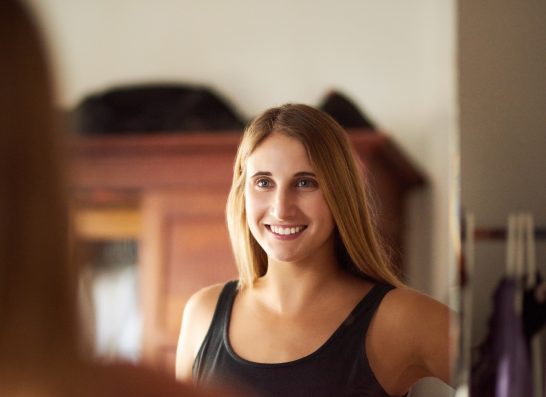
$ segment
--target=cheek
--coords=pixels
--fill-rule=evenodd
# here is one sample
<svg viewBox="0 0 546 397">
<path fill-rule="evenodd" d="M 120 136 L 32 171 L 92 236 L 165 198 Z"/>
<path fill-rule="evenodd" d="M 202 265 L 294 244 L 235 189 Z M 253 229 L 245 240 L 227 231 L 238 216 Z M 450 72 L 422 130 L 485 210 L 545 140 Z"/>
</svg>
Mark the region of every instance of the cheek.
<svg viewBox="0 0 546 397">
<path fill-rule="evenodd" d="M 263 211 L 261 207 L 260 201 L 256 199 L 256 197 L 252 195 L 252 193 L 245 192 L 245 202 L 246 220 L 247 226 L 251 234 L 257 242 L 261 245 L 263 231 L 260 226 L 260 222 L 263 217 Z"/>
<path fill-rule="evenodd" d="M 335 227 L 335 222 L 331 213 L 328 207 L 327 206 L 324 212 L 324 217 L 326 221 L 326 224 L 333 230 Z"/>
<path fill-rule="evenodd" d="M 317 214 L 319 214 L 320 219 L 324 226 L 332 229 L 332 231 L 335 227 L 335 222 L 332 214 L 329 207 L 324 199 L 316 201 L 315 210 Z"/>
<path fill-rule="evenodd" d="M 246 189 L 245 192 L 245 209 L 246 213 L 247 221 L 250 227 L 259 219 L 261 210 L 260 207 L 260 202 L 255 195 L 255 193 Z"/>
</svg>

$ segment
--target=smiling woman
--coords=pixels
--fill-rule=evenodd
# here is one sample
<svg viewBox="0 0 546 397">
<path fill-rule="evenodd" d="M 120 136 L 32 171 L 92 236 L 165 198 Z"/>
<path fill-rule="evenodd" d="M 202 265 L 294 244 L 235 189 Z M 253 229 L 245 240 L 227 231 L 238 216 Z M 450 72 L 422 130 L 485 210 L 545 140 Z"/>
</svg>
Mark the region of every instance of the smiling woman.
<svg viewBox="0 0 546 397">
<path fill-rule="evenodd" d="M 194 378 L 200 385 L 226 385 L 247 389 L 258 396 L 402 396 L 420 378 L 430 375 L 449 382 L 449 310 L 443 305 L 424 295 L 405 287 L 393 269 L 378 236 L 361 171 L 351 149 L 345 131 L 325 113 L 305 105 L 285 105 L 267 111 L 253 121 L 246 130 L 236 157 L 232 186 L 227 205 L 228 228 L 239 272 L 239 280 L 206 288 L 194 294 L 185 307 L 177 354 L 177 376 L 182 379 Z"/>
<path fill-rule="evenodd" d="M 379 241 L 361 171 L 348 141 L 346 133 L 331 117 L 320 111 L 304 105 L 288 105 L 283 107 L 270 109 L 251 123 L 246 131 L 238 151 L 234 171 L 233 182 L 227 206 L 227 219 L 242 286 L 252 284 L 255 279 L 265 274 L 267 270 L 267 259 L 264 255 L 263 249 L 255 240 L 256 236 L 250 234 L 245 208 L 251 200 L 245 197 L 245 187 L 252 163 L 251 159 L 256 151 L 263 151 L 262 143 L 274 133 L 298 141 L 299 145 L 286 145 L 292 148 L 292 152 L 286 152 L 279 148 L 274 155 L 279 163 L 286 163 L 294 154 L 298 156 L 300 164 L 291 164 L 296 167 L 293 172 L 311 171 L 320 186 L 320 191 L 336 223 L 334 239 L 338 264 L 348 270 L 396 285 L 402 285 L 387 258 L 384 248 Z"/>
<path fill-rule="evenodd" d="M 245 182 L 245 211 L 250 232 L 268 256 L 268 267 L 274 266 L 272 262 L 316 262 L 322 260 L 331 263 L 335 263 L 332 243 L 334 224 L 331 213 L 317 182 L 304 147 L 298 140 L 279 133 L 274 133 L 258 146 L 248 159 L 246 172 L 248 176 Z"/>
</svg>

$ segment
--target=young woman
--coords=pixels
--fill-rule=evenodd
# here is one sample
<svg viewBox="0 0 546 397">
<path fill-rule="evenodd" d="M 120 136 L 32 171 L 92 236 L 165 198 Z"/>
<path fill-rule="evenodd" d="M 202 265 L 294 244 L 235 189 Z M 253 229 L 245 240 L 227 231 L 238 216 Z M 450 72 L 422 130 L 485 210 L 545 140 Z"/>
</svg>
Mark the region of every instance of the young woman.
<svg viewBox="0 0 546 397">
<path fill-rule="evenodd" d="M 232 186 L 227 205 L 227 222 L 240 277 L 238 281 L 209 287 L 199 291 L 190 298 L 184 311 L 177 355 L 177 376 L 181 379 L 194 378 L 198 384 L 233 384 L 261 396 L 403 396 L 419 378 L 431 376 L 450 382 L 449 333 L 450 312 L 447 307 L 424 295 L 405 287 L 395 274 L 378 239 L 362 177 L 344 131 L 332 118 L 320 111 L 304 105 L 286 105 L 268 110 L 252 122 L 245 132 L 237 154 Z"/>
</svg>

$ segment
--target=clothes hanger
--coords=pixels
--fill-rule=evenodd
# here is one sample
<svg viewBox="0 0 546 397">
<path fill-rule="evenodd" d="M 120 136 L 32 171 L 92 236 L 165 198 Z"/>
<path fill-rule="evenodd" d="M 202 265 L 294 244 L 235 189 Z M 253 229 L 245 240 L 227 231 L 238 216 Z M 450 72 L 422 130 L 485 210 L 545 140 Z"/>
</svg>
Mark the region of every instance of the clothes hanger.
<svg viewBox="0 0 546 397">
<path fill-rule="evenodd" d="M 536 260 L 535 239 L 534 218 L 530 213 L 522 215 L 522 220 L 525 232 L 526 254 L 526 267 L 527 271 L 526 284 L 526 288 L 536 288 L 537 284 L 537 269 Z M 534 386 L 533 397 L 544 397 L 544 392 L 543 386 L 544 382 L 544 370 L 542 352 L 542 343 L 540 333 L 537 333 L 532 337 L 530 345 L 530 350 L 532 368 L 533 384 Z"/>
</svg>

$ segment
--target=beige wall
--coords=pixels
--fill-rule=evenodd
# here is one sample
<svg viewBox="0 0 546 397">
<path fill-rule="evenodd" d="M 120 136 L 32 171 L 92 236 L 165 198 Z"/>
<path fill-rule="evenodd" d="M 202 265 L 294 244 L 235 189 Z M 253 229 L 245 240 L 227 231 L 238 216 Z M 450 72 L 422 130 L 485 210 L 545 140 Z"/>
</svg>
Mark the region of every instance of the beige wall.
<svg viewBox="0 0 546 397">
<path fill-rule="evenodd" d="M 454 1 L 418 0 L 413 2 L 357 0 L 343 2 L 343 8 L 333 1 L 264 1 L 164 0 L 157 2 L 142 0 L 94 1 L 28 0 L 42 18 L 56 61 L 60 87 L 59 98 L 62 105 L 71 107 L 88 92 L 123 83 L 172 80 L 210 85 L 219 91 L 246 117 L 251 117 L 267 107 L 290 101 L 299 101 L 316 105 L 331 87 L 343 90 L 384 129 L 392 134 L 430 179 L 430 193 L 414 198 L 413 211 L 417 216 L 410 226 L 415 242 L 410 248 L 410 282 L 441 298 L 446 299 L 447 269 L 452 257 L 447 240 L 447 208 L 449 180 L 449 156 L 456 130 Z M 426 236 L 433 244 L 423 244 L 421 236 Z"/>
</svg>

